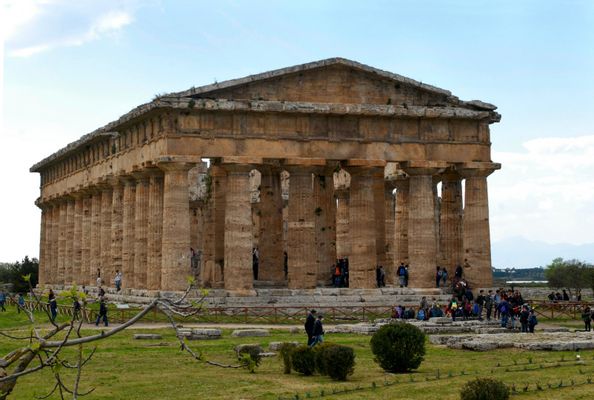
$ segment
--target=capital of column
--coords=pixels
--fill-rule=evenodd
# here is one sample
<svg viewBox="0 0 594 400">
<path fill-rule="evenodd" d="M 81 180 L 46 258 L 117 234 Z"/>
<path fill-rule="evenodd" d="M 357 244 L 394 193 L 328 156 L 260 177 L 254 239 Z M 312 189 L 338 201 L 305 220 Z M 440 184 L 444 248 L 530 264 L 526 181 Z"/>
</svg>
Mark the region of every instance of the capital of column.
<svg viewBox="0 0 594 400">
<path fill-rule="evenodd" d="M 150 175 L 147 170 L 134 170 L 136 171 L 132 171 L 131 176 L 135 179 L 137 183 L 148 183 L 150 178 Z"/>
<path fill-rule="evenodd" d="M 360 176 L 379 177 L 384 178 L 384 167 L 376 166 L 344 166 L 343 168 L 352 176 Z"/>
<path fill-rule="evenodd" d="M 171 171 L 188 171 L 197 165 L 193 162 L 179 161 L 157 161 L 157 167 L 166 172 Z"/>
<path fill-rule="evenodd" d="M 440 177 L 443 182 L 456 182 L 462 179 L 462 177 L 454 166 L 451 166 L 446 169 L 440 174 Z"/>
<path fill-rule="evenodd" d="M 468 163 L 462 163 L 456 165 L 456 170 L 461 176 L 465 178 L 478 177 L 487 177 L 496 170 L 501 169 L 501 164 L 497 163 L 487 162 L 470 162 Z"/>
<path fill-rule="evenodd" d="M 425 161 L 414 160 L 410 161 L 407 161 L 400 164 L 402 170 L 411 176 L 433 176 L 438 174 L 445 170 L 449 165 L 447 162 L 437 161 Z"/>
<path fill-rule="evenodd" d="M 218 166 L 222 168 L 227 174 L 246 174 L 255 168 L 252 164 L 228 163 L 222 163 L 217 165 Z"/>
</svg>

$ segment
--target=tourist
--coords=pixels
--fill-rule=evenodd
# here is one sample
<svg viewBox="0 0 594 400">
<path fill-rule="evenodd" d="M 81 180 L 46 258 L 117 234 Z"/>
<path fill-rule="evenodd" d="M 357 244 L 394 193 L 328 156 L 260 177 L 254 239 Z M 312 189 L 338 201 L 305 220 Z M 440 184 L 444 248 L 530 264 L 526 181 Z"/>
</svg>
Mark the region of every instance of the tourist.
<svg viewBox="0 0 594 400">
<path fill-rule="evenodd" d="M 399 283 L 401 288 L 405 286 L 406 273 L 406 269 L 404 263 L 401 262 L 400 266 L 398 267 L 397 274 L 399 278 Z"/>
<path fill-rule="evenodd" d="M 530 312 L 528 321 L 529 331 L 530 333 L 534 333 L 535 326 L 539 323 L 538 322 L 537 317 L 536 317 L 534 309 L 531 309 Z"/>
<path fill-rule="evenodd" d="M 494 297 L 493 292 L 492 290 L 488 290 L 488 294 L 485 298 L 485 302 L 486 316 L 487 321 L 490 321 L 493 309 L 494 301 Z"/>
<path fill-rule="evenodd" d="M 324 331 L 322 322 L 323 318 L 324 317 L 320 314 L 314 324 L 313 331 L 313 338 L 312 342 L 310 346 L 312 347 L 320 343 L 320 344 L 323 343 L 323 339 Z"/>
<path fill-rule="evenodd" d="M 500 304 L 502 298 L 501 297 L 501 290 L 499 289 L 497 289 L 493 297 L 494 313 L 494 317 L 496 320 L 500 318 L 499 304 Z"/>
<path fill-rule="evenodd" d="M 477 315 L 479 320 L 482 320 L 482 313 L 486 302 L 486 298 L 484 294 L 484 290 L 482 289 L 480 290 L 479 291 L 479 295 L 478 295 L 476 300 L 476 304 L 478 307 L 478 311 Z"/>
<path fill-rule="evenodd" d="M 258 280 L 259 259 L 259 253 L 257 247 L 254 247 L 252 253 L 252 258 L 253 278 L 254 280 Z"/>
<path fill-rule="evenodd" d="M 6 295 L 3 290 L 0 290 L 0 307 L 1 311 L 6 311 L 5 305 L 6 301 Z"/>
<path fill-rule="evenodd" d="M 122 277 L 122 273 L 118 270 L 116 270 L 115 279 L 114 277 L 114 282 L 116 290 L 116 292 L 119 292 L 121 289 Z"/>
<path fill-rule="evenodd" d="M 591 331 L 591 320 L 592 318 L 591 311 L 590 307 L 586 306 L 582 313 L 582 319 L 584 322 L 585 326 L 584 331 Z"/>
<path fill-rule="evenodd" d="M 510 316 L 510 305 L 506 299 L 502 298 L 501 302 L 499 303 L 499 307 L 498 307 L 501 318 L 501 327 L 506 328 L 507 328 L 509 316 Z"/>
<path fill-rule="evenodd" d="M 25 300 L 22 293 L 20 293 L 18 294 L 17 303 L 17 312 L 20 313 L 21 308 L 24 309 L 25 305 Z"/>
<path fill-rule="evenodd" d="M 99 289 L 98 296 L 99 298 L 104 297 L 106 293 L 104 289 L 101 286 Z"/>
<path fill-rule="evenodd" d="M 50 317 L 52 322 L 54 322 L 56 318 L 57 314 L 57 301 L 54 293 L 52 289 L 49 289 L 48 300 L 50 311 Z"/>
<path fill-rule="evenodd" d="M 341 277 L 342 275 L 339 263 L 339 260 L 336 261 L 338 262 L 334 265 L 333 278 L 333 284 L 335 288 L 336 288 L 340 287 L 341 281 Z"/>
<path fill-rule="evenodd" d="M 376 272 L 376 276 L 378 288 L 385 287 L 385 271 L 383 266 L 378 264 Z"/>
<path fill-rule="evenodd" d="M 431 308 L 429 314 L 430 318 L 441 317 L 445 316 L 442 310 L 439 306 L 438 304 L 434 303 Z"/>
<path fill-rule="evenodd" d="M 99 313 L 97 317 L 95 325 L 98 326 L 100 321 L 103 320 L 104 324 L 107 328 L 108 324 L 108 322 L 107 313 L 108 311 L 105 298 L 103 295 L 101 298 L 100 296 L 99 307 Z"/>
<path fill-rule="evenodd" d="M 97 288 L 101 288 L 102 286 L 101 272 L 99 268 L 97 270 L 97 275 L 96 282 Z"/>
<path fill-rule="evenodd" d="M 313 309 L 308 313 L 304 326 L 305 330 L 308 338 L 307 343 L 308 346 L 311 346 L 313 342 L 313 335 L 314 327 L 316 319 L 316 311 L 317 310 Z"/>
<path fill-rule="evenodd" d="M 445 287 L 447 286 L 448 273 L 445 267 L 443 267 L 442 270 L 442 286 Z"/>
<path fill-rule="evenodd" d="M 426 296 L 423 296 L 420 302 L 420 309 L 427 310 L 429 307 L 428 302 L 426 298 Z"/>
<path fill-rule="evenodd" d="M 570 299 L 568 294 L 566 290 L 564 288 L 563 291 L 563 301 L 569 301 Z"/>
<path fill-rule="evenodd" d="M 448 305 L 447 309 L 451 315 L 453 321 L 456 321 L 456 315 L 458 308 L 458 299 L 454 296 L 453 296 Z"/>
<path fill-rule="evenodd" d="M 458 280 L 462 279 L 463 273 L 462 265 L 458 264 L 455 270 L 455 276 L 456 280 Z"/>
<path fill-rule="evenodd" d="M 440 287 L 440 283 L 442 278 L 442 271 L 439 265 L 438 267 L 437 265 L 436 269 L 436 273 L 435 277 L 436 283 L 436 288 L 438 288 Z"/>
<path fill-rule="evenodd" d="M 550 301 L 554 301 L 555 299 L 555 294 L 556 293 L 552 292 L 547 296 L 549 300 Z"/>
<path fill-rule="evenodd" d="M 519 320 L 520 318 L 521 328 L 521 332 L 524 333 L 528 333 L 528 322 L 530 315 L 530 313 L 527 305 L 523 305 L 521 310 Z"/>
<path fill-rule="evenodd" d="M 74 298 L 73 303 L 73 320 L 78 320 L 80 315 L 81 307 L 81 305 L 78 299 L 76 298 Z"/>
<path fill-rule="evenodd" d="M 344 287 L 349 287 L 349 262 L 348 258 L 344 257 L 343 262 L 341 268 L 342 275 L 341 280 L 341 286 Z"/>
</svg>

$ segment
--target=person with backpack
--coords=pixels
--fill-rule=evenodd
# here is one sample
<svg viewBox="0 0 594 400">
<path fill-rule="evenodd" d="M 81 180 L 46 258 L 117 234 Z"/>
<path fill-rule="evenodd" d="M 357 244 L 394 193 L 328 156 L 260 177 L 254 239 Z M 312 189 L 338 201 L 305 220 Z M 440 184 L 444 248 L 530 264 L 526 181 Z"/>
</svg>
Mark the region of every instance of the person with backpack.
<svg viewBox="0 0 594 400">
<path fill-rule="evenodd" d="M 399 267 L 398 266 L 397 274 L 399 278 L 399 283 L 401 288 L 405 286 L 406 272 L 405 266 L 404 263 L 401 263 Z"/>
<path fill-rule="evenodd" d="M 424 321 L 426 318 L 426 311 L 422 308 L 421 307 L 417 313 L 417 320 Z"/>
<path fill-rule="evenodd" d="M 454 296 L 453 296 L 448 305 L 448 309 L 450 312 L 453 321 L 456 321 L 456 314 L 458 307 L 458 301 L 456 297 Z"/>
<path fill-rule="evenodd" d="M 535 326 L 538 324 L 538 321 L 534 311 L 534 309 L 531 309 L 529 314 L 528 323 L 529 331 L 530 333 L 534 333 Z"/>
<path fill-rule="evenodd" d="M 508 322 L 510 310 L 510 304 L 508 303 L 506 299 L 502 299 L 500 303 L 499 304 L 499 311 L 501 318 L 501 327 L 506 328 Z"/>
<path fill-rule="evenodd" d="M 591 311 L 590 307 L 586 306 L 582 313 L 582 319 L 585 325 L 584 331 L 591 331 L 591 320 L 592 318 Z"/>
</svg>

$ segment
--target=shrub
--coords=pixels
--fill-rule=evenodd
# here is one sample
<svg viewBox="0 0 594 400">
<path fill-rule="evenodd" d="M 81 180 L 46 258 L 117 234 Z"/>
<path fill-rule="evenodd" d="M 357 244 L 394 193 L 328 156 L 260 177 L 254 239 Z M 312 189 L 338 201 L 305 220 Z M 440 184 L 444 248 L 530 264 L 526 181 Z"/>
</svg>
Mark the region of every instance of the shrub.
<svg viewBox="0 0 594 400">
<path fill-rule="evenodd" d="M 283 362 L 283 372 L 290 375 L 292 367 L 291 363 L 292 363 L 291 357 L 294 350 L 297 346 L 295 343 L 285 342 L 280 345 L 279 350 L 279 355 Z"/>
<path fill-rule="evenodd" d="M 349 347 L 340 345 L 329 345 L 321 350 L 319 353 L 319 357 L 316 357 L 316 366 L 318 369 L 318 359 L 320 359 L 321 366 L 318 370 L 322 373 L 329 376 L 334 380 L 345 381 L 348 375 L 352 375 L 354 371 L 355 359 L 355 355 L 353 349 Z"/>
<path fill-rule="evenodd" d="M 487 378 L 476 378 L 475 380 L 469 381 L 462 387 L 460 395 L 460 400 L 507 400 L 510 396 L 510 390 L 504 383 L 498 380 Z"/>
<path fill-rule="evenodd" d="M 417 369 L 423 360 L 425 353 L 425 335 L 419 328 L 407 323 L 399 322 L 382 326 L 373 336 L 371 340 L 371 347 L 372 351 L 375 356 L 375 360 L 386 371 L 399 373 Z"/>
<path fill-rule="evenodd" d="M 318 373 L 322 375 L 328 375 L 327 370 L 327 361 L 326 354 L 329 349 L 338 345 L 330 343 L 322 343 L 313 347 L 315 362 L 315 368 Z"/>
<path fill-rule="evenodd" d="M 250 372 L 254 373 L 256 368 L 260 365 L 262 357 L 261 354 L 262 348 L 258 345 L 250 346 L 242 346 L 238 351 L 238 357 L 240 364 Z"/>
<path fill-rule="evenodd" d="M 294 370 L 298 372 L 308 376 L 313 374 L 315 370 L 315 355 L 313 350 L 307 346 L 303 345 L 295 348 L 291 355 L 292 366 Z"/>
</svg>

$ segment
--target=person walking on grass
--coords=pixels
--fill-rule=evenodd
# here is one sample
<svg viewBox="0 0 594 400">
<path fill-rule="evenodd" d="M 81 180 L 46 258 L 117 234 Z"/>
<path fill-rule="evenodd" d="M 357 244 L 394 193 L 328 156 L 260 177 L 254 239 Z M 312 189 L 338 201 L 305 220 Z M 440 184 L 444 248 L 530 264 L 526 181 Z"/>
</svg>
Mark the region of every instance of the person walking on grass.
<svg viewBox="0 0 594 400">
<path fill-rule="evenodd" d="M 57 301 L 54 293 L 52 289 L 49 290 L 48 298 L 49 308 L 50 308 L 51 320 L 53 323 L 56 319 L 57 315 Z"/>
<path fill-rule="evenodd" d="M 20 293 L 18 294 L 17 303 L 17 312 L 20 313 L 22 307 L 24 310 L 25 304 L 25 300 L 22 293 Z"/>
<path fill-rule="evenodd" d="M 99 308 L 99 312 L 95 325 L 98 326 L 100 321 L 103 320 L 105 326 L 107 327 L 108 325 L 107 311 L 107 306 L 106 301 L 104 296 L 102 296 L 101 298 L 100 296 Z"/>
<path fill-rule="evenodd" d="M 3 290 L 0 290 L 0 308 L 3 312 L 6 311 L 5 305 L 6 299 L 6 295 Z"/>
<path fill-rule="evenodd" d="M 312 347 L 320 343 L 320 344 L 323 343 L 323 339 L 324 331 L 322 322 L 323 318 L 324 317 L 320 314 L 314 324 L 313 336 L 313 340 L 311 346 Z"/>
<path fill-rule="evenodd" d="M 304 325 L 306 333 L 308 338 L 307 343 L 308 346 L 311 346 L 313 342 L 313 337 L 314 327 L 316 320 L 316 309 L 311 309 L 306 318 L 306 321 Z"/>
<path fill-rule="evenodd" d="M 591 331 L 591 320 L 592 318 L 591 311 L 590 307 L 586 306 L 586 307 L 583 311 L 581 316 L 585 326 L 584 331 Z"/>
</svg>

